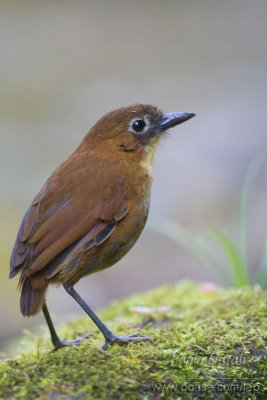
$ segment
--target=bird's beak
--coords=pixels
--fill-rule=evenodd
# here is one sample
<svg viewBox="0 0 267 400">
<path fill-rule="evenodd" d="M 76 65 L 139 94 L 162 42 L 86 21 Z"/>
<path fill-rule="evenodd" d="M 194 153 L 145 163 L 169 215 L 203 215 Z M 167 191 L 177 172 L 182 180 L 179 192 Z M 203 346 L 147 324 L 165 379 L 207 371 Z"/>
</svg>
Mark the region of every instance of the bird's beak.
<svg viewBox="0 0 267 400">
<path fill-rule="evenodd" d="M 164 131 L 188 120 L 195 116 L 195 114 L 194 113 L 184 112 L 177 112 L 175 113 L 167 113 L 163 115 L 162 119 L 158 125 L 157 128 L 158 132 Z"/>
</svg>

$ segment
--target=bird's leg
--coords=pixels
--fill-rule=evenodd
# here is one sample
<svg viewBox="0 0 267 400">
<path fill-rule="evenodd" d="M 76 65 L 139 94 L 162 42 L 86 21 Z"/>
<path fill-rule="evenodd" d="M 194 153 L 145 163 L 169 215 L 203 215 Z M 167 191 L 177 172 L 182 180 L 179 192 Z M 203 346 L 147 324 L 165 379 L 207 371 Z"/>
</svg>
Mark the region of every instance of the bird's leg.
<svg viewBox="0 0 267 400">
<path fill-rule="evenodd" d="M 103 335 L 105 339 L 105 343 L 100 347 L 105 351 L 109 345 L 116 343 L 128 343 L 134 341 L 146 341 L 151 339 L 148 337 L 139 337 L 135 335 L 120 336 L 116 336 L 113 332 L 108 329 L 107 327 L 98 317 L 82 298 L 81 298 L 72 285 L 65 284 L 64 287 L 68 294 L 70 294 L 77 302 L 83 309 L 96 325 L 99 329 Z"/>
<path fill-rule="evenodd" d="M 46 303 L 44 303 L 42 310 L 49 329 L 51 337 L 52 344 L 54 345 L 54 351 L 58 350 L 60 348 L 68 346 L 76 345 L 80 343 L 83 339 L 78 339 L 71 341 L 61 341 L 57 334 L 51 319 L 50 314 L 47 307 Z"/>
</svg>

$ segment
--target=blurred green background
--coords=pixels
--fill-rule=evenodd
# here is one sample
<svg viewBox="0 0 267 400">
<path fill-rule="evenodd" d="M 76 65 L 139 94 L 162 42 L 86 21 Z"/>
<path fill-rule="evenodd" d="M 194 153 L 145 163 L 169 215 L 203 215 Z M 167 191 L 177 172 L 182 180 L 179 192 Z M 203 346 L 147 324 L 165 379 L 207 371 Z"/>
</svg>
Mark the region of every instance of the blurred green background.
<svg viewBox="0 0 267 400">
<path fill-rule="evenodd" d="M 42 316 L 34 319 L 24 319 L 19 313 L 19 296 L 16 288 L 17 280 L 7 280 L 10 253 L 23 215 L 32 199 L 58 164 L 72 152 L 95 121 L 105 113 L 118 107 L 138 102 L 156 104 L 165 111 L 192 111 L 198 116 L 173 130 L 166 141 L 160 146 L 155 162 L 150 221 L 156 216 L 163 216 L 181 224 L 194 233 L 203 228 L 216 227 L 231 235 L 236 233 L 236 222 L 240 192 L 246 171 L 251 161 L 265 155 L 267 148 L 267 0 L 146 0 L 124 1 L 120 0 L 34 1 L 0 1 L 0 222 L 0 350 L 5 349 L 7 341 L 20 335 L 23 328 L 29 329 L 43 321 Z M 79 293 L 97 310 L 111 301 L 137 291 L 180 279 L 189 278 L 225 284 L 219 273 L 202 265 L 190 252 L 148 226 L 132 251 L 113 268 L 84 279 L 77 286 Z M 252 270 L 261 257 L 266 236 L 267 218 L 267 167 L 265 163 L 259 174 L 253 193 L 253 201 L 249 218 L 252 226 L 249 252 Z M 50 288 L 48 304 L 57 323 L 66 319 L 72 314 L 83 314 L 77 305 L 62 289 Z"/>
</svg>

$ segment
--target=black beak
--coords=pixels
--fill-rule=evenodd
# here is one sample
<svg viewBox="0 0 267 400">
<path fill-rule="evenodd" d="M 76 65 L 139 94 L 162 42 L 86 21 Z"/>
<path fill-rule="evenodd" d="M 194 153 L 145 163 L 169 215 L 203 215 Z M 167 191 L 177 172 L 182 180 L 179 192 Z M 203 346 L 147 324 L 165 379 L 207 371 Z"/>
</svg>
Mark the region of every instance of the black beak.
<svg viewBox="0 0 267 400">
<path fill-rule="evenodd" d="M 195 114 L 194 113 L 184 112 L 177 112 L 175 113 L 167 113 L 163 115 L 162 119 L 158 125 L 157 128 L 158 131 L 164 131 L 188 120 L 195 116 Z"/>
</svg>

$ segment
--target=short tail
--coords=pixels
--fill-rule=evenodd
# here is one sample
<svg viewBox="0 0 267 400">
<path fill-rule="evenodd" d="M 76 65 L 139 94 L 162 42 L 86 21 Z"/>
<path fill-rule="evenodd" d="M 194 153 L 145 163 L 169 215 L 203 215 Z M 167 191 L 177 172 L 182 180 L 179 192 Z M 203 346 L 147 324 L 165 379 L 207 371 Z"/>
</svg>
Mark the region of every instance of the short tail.
<svg viewBox="0 0 267 400">
<path fill-rule="evenodd" d="M 24 279 L 22 284 L 20 304 L 21 313 L 25 316 L 29 317 L 39 313 L 44 305 L 45 299 L 45 294 L 48 286 L 48 282 L 44 281 L 40 284 L 36 285 L 33 278 L 28 277 Z"/>
</svg>

